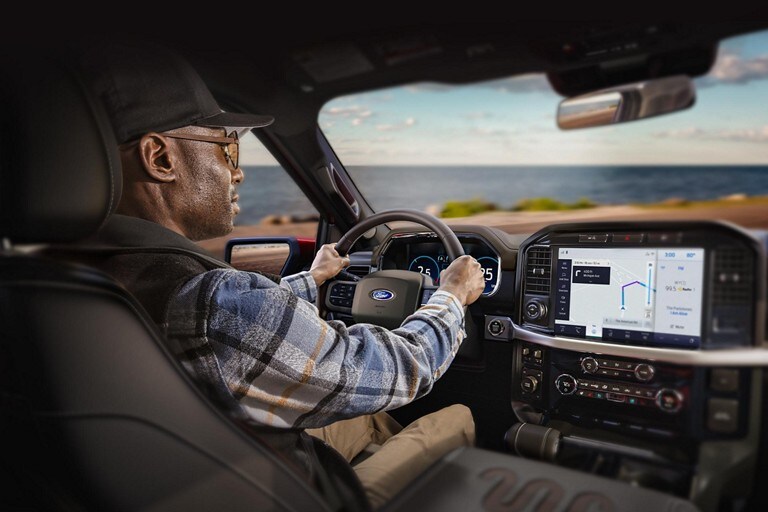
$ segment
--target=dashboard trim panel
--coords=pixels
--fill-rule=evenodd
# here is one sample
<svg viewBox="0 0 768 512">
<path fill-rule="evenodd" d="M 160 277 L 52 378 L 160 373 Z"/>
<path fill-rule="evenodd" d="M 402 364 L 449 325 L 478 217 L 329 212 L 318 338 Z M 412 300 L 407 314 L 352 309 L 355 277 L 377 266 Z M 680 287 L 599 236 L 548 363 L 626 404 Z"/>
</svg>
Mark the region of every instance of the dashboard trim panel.
<svg viewBox="0 0 768 512">
<path fill-rule="evenodd" d="M 754 367 L 768 367 L 768 349 L 760 347 L 727 349 L 694 350 L 687 350 L 640 346 L 630 346 L 599 342 L 545 335 L 516 325 L 510 320 L 513 333 L 512 338 L 550 347 L 572 351 L 604 354 L 608 355 L 651 360 L 681 365 L 722 367 L 727 366 Z"/>
</svg>

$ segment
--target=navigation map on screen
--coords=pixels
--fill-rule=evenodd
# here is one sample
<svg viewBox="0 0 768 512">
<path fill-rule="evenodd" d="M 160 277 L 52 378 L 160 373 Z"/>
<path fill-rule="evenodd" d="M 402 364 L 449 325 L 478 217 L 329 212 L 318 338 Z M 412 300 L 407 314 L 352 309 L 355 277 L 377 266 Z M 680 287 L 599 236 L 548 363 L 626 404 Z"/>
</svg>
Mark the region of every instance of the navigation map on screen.
<svg viewBox="0 0 768 512">
<path fill-rule="evenodd" d="M 696 348 L 700 347 L 701 333 L 704 248 L 629 248 L 623 249 L 559 248 L 556 270 L 555 331 L 559 334 L 654 345 L 682 346 Z"/>
</svg>

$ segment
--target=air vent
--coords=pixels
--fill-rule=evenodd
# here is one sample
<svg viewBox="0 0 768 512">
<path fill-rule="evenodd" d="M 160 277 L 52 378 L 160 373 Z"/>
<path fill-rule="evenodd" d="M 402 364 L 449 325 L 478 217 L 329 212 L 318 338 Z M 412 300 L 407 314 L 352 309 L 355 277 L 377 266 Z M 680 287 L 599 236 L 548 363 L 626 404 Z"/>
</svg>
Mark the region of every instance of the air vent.
<svg viewBox="0 0 768 512">
<path fill-rule="evenodd" d="M 348 267 L 347 266 L 346 271 L 359 277 L 364 277 L 370 273 L 370 266 L 364 266 L 352 265 Z"/>
<path fill-rule="evenodd" d="M 526 261 L 525 284 L 525 294 L 549 296 L 551 282 L 551 266 L 552 262 L 551 253 L 551 247 L 536 246 L 528 250 Z"/>
<path fill-rule="evenodd" d="M 741 249 L 729 248 L 720 248 L 715 251 L 714 258 L 713 289 L 713 299 L 714 305 L 750 304 L 752 300 L 752 290 L 754 285 L 753 262 L 750 252 Z"/>
</svg>

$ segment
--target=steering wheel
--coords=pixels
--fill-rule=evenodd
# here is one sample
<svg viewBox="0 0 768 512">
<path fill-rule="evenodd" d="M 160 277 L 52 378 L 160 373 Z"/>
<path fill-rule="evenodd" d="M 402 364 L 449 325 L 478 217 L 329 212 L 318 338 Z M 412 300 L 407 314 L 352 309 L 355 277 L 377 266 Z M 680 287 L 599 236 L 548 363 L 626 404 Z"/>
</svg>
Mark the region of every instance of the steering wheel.
<svg viewBox="0 0 768 512">
<path fill-rule="evenodd" d="M 372 273 L 358 280 L 336 280 L 321 288 L 318 299 L 320 310 L 350 314 L 356 323 L 370 323 L 390 329 L 398 328 L 403 320 L 429 299 L 437 288 L 430 277 L 416 272 L 403 270 L 381 270 Z M 435 233 L 444 245 L 448 256 L 453 260 L 465 254 L 462 246 L 455 234 L 445 223 L 433 216 L 418 210 L 408 209 L 398 209 L 379 212 L 359 222 L 338 241 L 335 247 L 340 256 L 346 256 L 350 249 L 362 234 L 374 227 L 387 222 L 398 221 L 410 221 L 426 227 Z"/>
</svg>

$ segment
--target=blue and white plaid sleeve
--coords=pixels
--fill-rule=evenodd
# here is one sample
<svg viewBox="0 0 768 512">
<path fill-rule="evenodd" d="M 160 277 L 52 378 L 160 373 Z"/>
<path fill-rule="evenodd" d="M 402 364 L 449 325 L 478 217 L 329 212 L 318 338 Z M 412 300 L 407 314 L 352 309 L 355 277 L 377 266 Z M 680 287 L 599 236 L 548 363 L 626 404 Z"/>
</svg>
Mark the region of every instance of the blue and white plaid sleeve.
<svg viewBox="0 0 768 512">
<path fill-rule="evenodd" d="M 205 372 L 204 379 L 222 379 L 235 398 L 252 418 L 265 425 L 302 428 L 321 427 L 342 419 L 399 407 L 427 393 L 451 363 L 465 335 L 463 330 L 464 312 L 462 305 L 452 294 L 437 291 L 427 304 L 408 317 L 398 329 L 390 330 L 369 324 L 357 324 L 347 328 L 342 322 L 321 320 L 314 305 L 299 297 L 286 285 L 278 285 L 258 274 L 217 268 L 195 277 L 180 289 L 170 308 L 172 319 L 169 329 L 185 324 L 206 325 L 204 339 L 196 342 L 210 345 L 216 362 L 192 366 Z"/>
<path fill-rule="evenodd" d="M 280 285 L 289 289 L 297 296 L 311 303 L 315 303 L 318 291 L 315 280 L 314 279 L 309 271 L 305 271 L 288 276 L 282 278 Z"/>
</svg>

